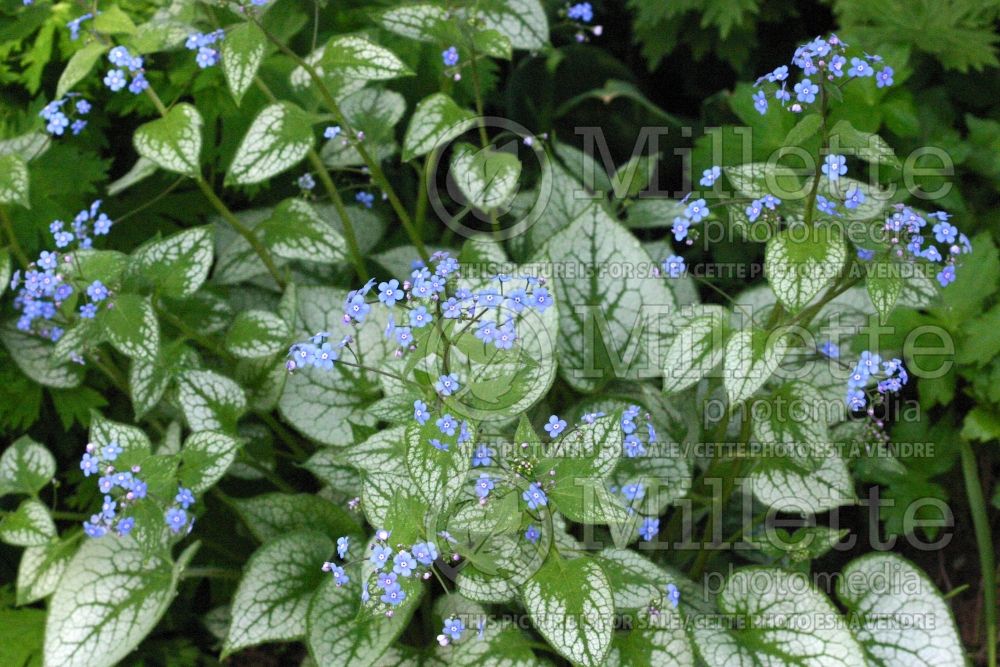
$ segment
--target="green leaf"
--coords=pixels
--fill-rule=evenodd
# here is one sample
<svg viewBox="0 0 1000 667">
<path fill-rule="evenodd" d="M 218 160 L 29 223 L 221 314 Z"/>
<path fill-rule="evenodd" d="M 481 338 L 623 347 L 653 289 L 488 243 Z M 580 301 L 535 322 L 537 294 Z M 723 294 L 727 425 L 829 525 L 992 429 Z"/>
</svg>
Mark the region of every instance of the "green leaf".
<svg viewBox="0 0 1000 667">
<path fill-rule="evenodd" d="M 961 433 L 961 437 L 971 441 L 989 442 L 995 440 L 1000 440 L 1000 418 L 986 406 L 980 405 L 968 412 L 964 418 Z"/>
<path fill-rule="evenodd" d="M 724 172 L 736 192 L 742 197 L 756 199 L 770 193 L 788 202 L 803 201 L 807 194 L 809 185 L 805 184 L 793 169 L 768 162 L 759 162 L 725 167 Z"/>
<path fill-rule="evenodd" d="M 768 241 L 765 256 L 765 273 L 772 288 L 779 300 L 791 311 L 796 311 L 807 305 L 824 289 L 833 284 L 838 277 L 846 259 L 846 244 L 838 231 L 831 227 L 821 227 L 807 228 L 799 226 L 785 229 Z"/>
<path fill-rule="evenodd" d="M 178 399 L 189 426 L 194 431 L 220 431 L 235 433 L 236 423 L 246 410 L 246 397 L 241 387 L 231 379 L 212 371 L 200 370 L 185 371 L 178 376 Z"/>
<path fill-rule="evenodd" d="M 310 119 L 307 113 L 295 105 L 288 102 L 279 102 L 270 105 L 261 110 L 249 128 L 236 152 L 226 177 L 226 183 L 241 185 L 258 183 L 287 170 L 301 161 L 313 146 L 314 137 Z"/>
<path fill-rule="evenodd" d="M 435 31 L 442 25 L 447 23 L 449 19 L 448 13 L 440 6 L 429 4 L 411 4 L 394 7 L 379 13 L 377 17 L 378 22 L 386 29 L 400 36 L 421 41 L 434 41 Z"/>
<path fill-rule="evenodd" d="M 203 122 L 201 116 L 195 107 L 187 103 L 178 103 L 164 117 L 144 124 L 135 131 L 133 142 L 139 155 L 149 160 L 165 170 L 197 178 L 200 177 L 200 154 L 202 146 L 202 138 L 201 134 Z"/>
<path fill-rule="evenodd" d="M 471 442 L 460 445 L 457 441 L 460 432 L 457 428 L 454 435 L 448 436 L 442 433 L 431 418 L 423 426 L 411 422 L 406 431 L 406 466 L 418 489 L 433 509 L 442 510 L 449 506 L 468 482 L 467 475 L 470 465 Z M 442 451 L 429 443 L 432 438 L 438 439 L 449 451 Z"/>
<path fill-rule="evenodd" d="M 98 321 L 111 345 L 121 353 L 142 362 L 156 362 L 159 349 L 159 324 L 150 299 L 133 294 L 119 294 L 99 311 Z"/>
<path fill-rule="evenodd" d="M 692 666 L 696 665 L 694 651 L 683 628 L 683 622 L 672 608 L 660 609 L 660 615 L 652 620 L 649 625 L 636 626 L 627 632 L 619 632 L 615 634 L 606 663 L 607 667 L 623 667 L 635 665 L 670 665 L 678 667 Z"/>
<path fill-rule="evenodd" d="M 49 606 L 44 645 L 45 664 L 63 667 L 110 667 L 126 657 L 157 624 L 174 597 L 180 575 L 193 555 L 196 546 L 189 547 L 173 564 L 165 554 L 147 555 L 132 538 L 107 537 L 84 542 L 59 582 Z"/>
<path fill-rule="evenodd" d="M 490 29 L 476 31 L 473 37 L 473 42 L 477 52 L 490 57 L 511 60 L 512 56 L 512 44 L 508 37 L 496 30 Z"/>
<path fill-rule="evenodd" d="M 306 616 L 311 598 L 326 576 L 319 568 L 335 551 L 334 542 L 320 532 L 302 530 L 284 534 L 266 543 L 255 552 L 245 567 L 243 576 L 233 598 L 232 618 L 221 658 L 250 646 L 272 641 L 289 641 L 302 638 L 306 631 Z"/>
<path fill-rule="evenodd" d="M 784 142 L 784 146 L 797 146 L 802 144 L 814 136 L 819 130 L 822 124 L 822 116 L 818 113 L 812 113 L 804 116 L 792 129 L 786 136 Z"/>
<path fill-rule="evenodd" d="M 57 535 L 56 527 L 46 506 L 37 500 L 33 499 L 25 499 L 13 513 L 6 515 L 0 523 L 0 541 L 10 545 L 25 547 L 40 546 L 44 545 Z"/>
<path fill-rule="evenodd" d="M 318 667 L 340 667 L 347 664 L 353 667 L 369 667 L 378 664 L 386 650 L 407 626 L 414 611 L 418 605 L 405 603 L 389 618 L 359 614 L 360 587 L 353 581 L 355 577 L 351 574 L 352 583 L 345 587 L 338 587 L 332 577 L 328 577 L 313 597 L 308 611 L 306 640 L 310 653 Z"/>
<path fill-rule="evenodd" d="M 256 358 L 270 356 L 282 351 L 287 347 L 291 333 L 289 325 L 282 319 L 270 311 L 248 310 L 239 313 L 227 333 L 225 342 L 226 348 L 235 356 L 246 358 Z"/>
<path fill-rule="evenodd" d="M 851 561 L 837 579 L 837 595 L 848 609 L 856 637 L 863 647 L 869 664 L 885 667 L 910 667 L 916 665 L 934 667 L 967 665 L 965 652 L 949 607 L 926 574 L 902 557 L 891 553 L 872 553 Z"/>
<path fill-rule="evenodd" d="M 180 456 L 181 465 L 179 476 L 182 485 L 198 494 L 210 488 L 222 478 L 235 459 L 241 444 L 239 440 L 225 433 L 210 431 L 198 431 L 190 435 L 184 443 Z"/>
<path fill-rule="evenodd" d="M 846 665 L 866 665 L 863 651 L 828 599 L 810 585 L 807 575 L 770 568 L 751 567 L 738 570 L 728 577 L 718 597 L 718 612 L 729 620 L 725 623 L 711 622 L 719 615 L 711 614 L 690 618 L 693 639 L 698 652 L 708 667 L 731 667 L 735 665 L 794 664 L 803 667 L 842 667 Z"/>
<path fill-rule="evenodd" d="M 858 130 L 847 120 L 841 120 L 836 123 L 830 131 L 830 144 L 829 148 L 831 153 L 857 157 L 867 162 L 891 166 L 897 169 L 901 169 L 901 164 L 891 147 L 879 135 Z"/>
<path fill-rule="evenodd" d="M 600 552 L 595 558 L 606 574 L 613 593 L 615 607 L 618 612 L 641 610 L 648 607 L 653 602 L 664 596 L 666 583 L 677 583 L 674 577 L 645 557 L 634 551 L 626 549 L 607 548 Z"/>
<path fill-rule="evenodd" d="M 41 667 L 46 613 L 43 609 L 6 609 L 0 610 L 0 663 L 7 665 L 15 665 L 27 667 Z"/>
<path fill-rule="evenodd" d="M 666 350 L 663 361 L 663 392 L 668 393 L 678 393 L 690 387 L 711 373 L 721 362 L 724 356 L 729 317 L 728 311 L 720 306 L 697 306 L 678 323 L 677 329 Z"/>
<path fill-rule="evenodd" d="M 457 184 L 465 200 L 458 202 L 463 205 L 470 205 L 483 210 L 506 209 L 516 193 L 521 170 L 521 163 L 515 154 L 498 151 L 491 148 L 478 149 L 467 143 L 458 144 L 452 154 L 450 174 Z"/>
<path fill-rule="evenodd" d="M 25 435 L 13 442 L 0 456 L 0 496 L 11 494 L 35 495 L 52 480 L 56 472 L 56 461 L 52 454 L 42 445 Z"/>
<path fill-rule="evenodd" d="M 364 146 L 374 159 L 385 160 L 394 156 L 398 151 L 395 128 L 406 112 L 406 99 L 395 91 L 379 88 L 363 88 L 344 97 L 340 104 L 341 111 L 349 126 L 356 131 L 364 133 Z M 320 154 L 325 164 L 332 167 L 363 166 L 365 161 L 358 151 L 356 142 L 347 141 L 341 136 L 327 141 Z"/>
<path fill-rule="evenodd" d="M 228 30 L 221 46 L 222 69 L 230 90 L 238 105 L 243 96 L 252 83 L 265 54 L 267 39 L 263 32 L 255 23 L 243 22 Z"/>
<path fill-rule="evenodd" d="M 204 226 L 185 230 L 163 239 L 154 239 L 144 244 L 131 255 L 125 277 L 136 279 L 147 285 L 154 285 L 165 297 L 184 298 L 194 294 L 205 281 L 212 266 L 213 250 L 211 228 Z"/>
<path fill-rule="evenodd" d="M 507 37 L 514 48 L 531 50 L 543 48 L 549 42 L 549 26 L 545 11 L 539 0 L 486 0 L 477 6 L 477 16 L 487 28 L 495 30 Z"/>
<path fill-rule="evenodd" d="M 553 270 L 552 286 L 559 309 L 560 326 L 557 353 L 561 374 L 569 384 L 579 391 L 594 391 L 611 377 L 634 378 L 644 374 L 659 373 L 659 364 L 655 357 L 657 345 L 655 326 L 659 316 L 674 306 L 674 297 L 662 278 L 653 276 L 650 270 L 654 264 L 636 238 L 608 215 L 600 206 L 592 205 L 566 228 L 552 237 L 539 254 L 560 271 Z"/>
<path fill-rule="evenodd" d="M 612 639 L 614 616 L 613 596 L 608 579 L 603 570 L 595 561 L 585 557 L 568 561 L 551 554 L 544 565 L 529 578 L 522 590 L 522 600 L 536 629 L 559 653 L 575 664 L 591 667 L 602 665 Z"/>
<path fill-rule="evenodd" d="M 128 15 L 117 5 L 111 5 L 100 12 L 94 19 L 93 26 L 96 31 L 106 34 L 134 34 L 136 31 L 136 26 Z"/>
<path fill-rule="evenodd" d="M 2 296 L 9 285 L 13 269 L 11 256 L 7 250 L 2 250 L 0 253 L 0 296 Z"/>
<path fill-rule="evenodd" d="M 342 236 L 307 202 L 301 199 L 294 198 L 284 200 L 274 210 L 270 218 L 262 223 L 258 228 L 264 243 L 280 258 L 336 264 L 344 261 L 346 254 L 346 244 Z"/>
<path fill-rule="evenodd" d="M 345 535 L 357 538 L 362 537 L 362 530 L 356 519 L 339 506 L 320 496 L 311 494 L 267 493 L 244 499 L 232 499 L 232 505 L 256 539 L 262 543 L 287 533 L 302 529 L 318 530 L 333 539 Z"/>
<path fill-rule="evenodd" d="M 52 594 L 61 580 L 76 550 L 78 540 L 72 538 L 61 540 L 54 540 L 40 546 L 33 546 L 26 548 L 22 555 L 17 574 L 17 605 L 26 605 L 42 599 Z"/>
<path fill-rule="evenodd" d="M 846 464 L 831 441 L 827 428 L 829 405 L 815 388 L 803 381 L 793 381 L 783 385 L 761 403 L 759 412 L 755 403 L 752 433 L 762 452 L 756 459 L 754 467 L 747 476 L 746 487 L 760 503 L 775 511 L 802 514 L 814 514 L 853 502 L 855 498 L 852 479 Z"/>
<path fill-rule="evenodd" d="M 40 337 L 19 331 L 12 327 L 0 328 L 0 341 L 5 345 L 18 368 L 33 381 L 44 386 L 58 388 L 73 388 L 79 386 L 83 379 L 84 371 L 79 364 L 59 364 L 52 357 L 53 345 Z"/>
<path fill-rule="evenodd" d="M 130 457 L 141 458 L 150 455 L 152 451 L 152 445 L 147 435 L 138 427 L 117 422 L 106 419 L 96 411 L 92 413 L 88 437 L 89 441 L 99 446 L 115 442 L 124 450 L 120 457 Z"/>
<path fill-rule="evenodd" d="M 327 42 L 320 65 L 324 75 L 332 75 L 354 80 L 377 81 L 412 75 L 413 73 L 397 56 L 386 48 L 355 35 L 340 35 Z"/>
<path fill-rule="evenodd" d="M 724 362 L 724 382 L 730 403 L 735 404 L 749 397 L 767 381 L 777 369 L 788 348 L 787 334 L 780 330 L 769 332 L 759 329 L 739 331 L 732 336 L 726 346 Z"/>
<path fill-rule="evenodd" d="M 459 107 L 451 97 L 442 93 L 436 93 L 418 102 L 405 134 L 403 143 L 402 160 L 408 161 L 441 147 L 473 126 L 474 114 L 469 110 Z"/>
<path fill-rule="evenodd" d="M 108 48 L 101 42 L 96 40 L 91 42 L 73 54 L 62 73 L 59 79 L 54 99 L 61 99 L 78 83 L 89 75 L 94 66 Z"/>
<path fill-rule="evenodd" d="M 20 155 L 12 153 L 0 156 L 0 205 L 7 204 L 18 204 L 26 208 L 30 208 L 29 193 L 29 173 L 27 163 Z"/>
<path fill-rule="evenodd" d="M 866 282 L 866 287 L 872 302 L 879 314 L 881 323 L 885 323 L 896 304 L 903 288 L 903 280 L 900 273 L 899 263 L 889 260 L 877 260 L 867 267 Z"/>
</svg>

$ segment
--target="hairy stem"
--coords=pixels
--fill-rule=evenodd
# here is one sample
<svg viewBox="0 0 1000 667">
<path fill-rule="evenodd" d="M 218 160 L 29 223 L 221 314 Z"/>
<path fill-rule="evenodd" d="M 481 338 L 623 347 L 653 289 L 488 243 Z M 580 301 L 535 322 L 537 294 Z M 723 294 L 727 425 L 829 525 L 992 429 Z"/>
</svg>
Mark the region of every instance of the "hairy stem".
<svg viewBox="0 0 1000 667">
<path fill-rule="evenodd" d="M 984 602 L 986 634 L 987 664 L 991 667 L 996 667 L 997 662 L 998 623 L 997 614 L 998 607 L 995 556 L 986 504 L 979 476 L 976 457 L 970 444 L 962 438 L 959 445 L 964 480 L 975 532 L 980 564 Z"/>
</svg>

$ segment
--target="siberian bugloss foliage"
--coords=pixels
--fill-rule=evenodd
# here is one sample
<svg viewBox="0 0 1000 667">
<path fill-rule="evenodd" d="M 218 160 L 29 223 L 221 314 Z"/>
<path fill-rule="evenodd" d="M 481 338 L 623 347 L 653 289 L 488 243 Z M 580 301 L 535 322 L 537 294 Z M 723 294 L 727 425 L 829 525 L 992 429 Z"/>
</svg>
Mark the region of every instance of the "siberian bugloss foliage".
<svg viewBox="0 0 1000 667">
<path fill-rule="evenodd" d="M 848 534 L 869 530 L 849 509 L 871 482 L 902 473 L 887 444 L 905 395 L 922 381 L 900 334 L 881 337 L 870 329 L 948 301 L 975 250 L 961 216 L 894 185 L 902 164 L 888 141 L 858 122 L 854 101 L 894 94 L 910 74 L 903 52 L 832 33 L 808 40 L 734 100 L 782 131 L 774 155 L 696 152 L 695 173 L 677 197 L 658 191 L 654 156 L 637 155 L 610 171 L 539 114 L 533 127 L 491 114 L 505 82 L 606 38 L 599 6 L 519 0 L 395 3 L 348 6 L 291 1 L 58 4 L 25 0 L 16 21 L 43 21 L 68 57 L 56 75 L 25 82 L 23 114 L 0 128 L 4 374 L 27 403 L 45 387 L 68 435 L 50 440 L 11 395 L 3 426 L 16 435 L 0 457 L 1 541 L 23 550 L 0 611 L 30 626 L 23 648 L 1 650 L 55 667 L 233 660 L 233 664 L 412 665 L 961 665 L 966 659 L 951 608 L 919 564 L 890 551 L 839 548 Z M 730 295 L 705 266 L 759 267 L 754 284 Z M 715 256 L 718 232 L 753 249 L 735 263 Z M 619 80 L 591 96 L 652 102 Z M 117 179 L 91 178 L 96 153 L 114 162 Z M 833 586 L 812 576 L 833 569 Z"/>
</svg>

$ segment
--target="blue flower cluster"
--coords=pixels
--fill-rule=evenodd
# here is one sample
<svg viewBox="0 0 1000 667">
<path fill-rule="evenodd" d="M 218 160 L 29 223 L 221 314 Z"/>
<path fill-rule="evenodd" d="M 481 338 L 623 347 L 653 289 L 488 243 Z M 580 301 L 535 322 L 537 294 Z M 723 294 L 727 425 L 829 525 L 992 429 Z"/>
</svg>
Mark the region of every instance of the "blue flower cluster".
<svg viewBox="0 0 1000 667">
<path fill-rule="evenodd" d="M 145 77 L 143 68 L 144 62 L 141 56 L 131 54 L 125 46 L 116 46 L 109 51 L 108 60 L 113 65 L 112 69 L 108 70 L 103 80 L 104 84 L 113 92 L 117 92 L 128 86 L 128 90 L 134 94 L 138 95 L 149 87 L 148 82 Z"/>
<path fill-rule="evenodd" d="M 427 580 L 431 575 L 430 568 L 439 556 L 437 546 L 431 541 L 415 543 L 408 549 L 400 545 L 395 548 L 388 543 L 392 532 L 382 528 L 376 532 L 368 561 L 372 566 L 376 578 L 374 591 L 370 591 L 370 584 L 366 582 L 362 588 L 362 603 L 368 603 L 373 592 L 379 596 L 379 600 L 387 606 L 386 615 L 392 617 L 393 608 L 401 604 L 406 598 L 406 594 L 401 585 L 400 578 L 419 577 Z M 340 586 L 341 577 L 346 584 L 347 579 L 341 571 L 340 575 L 332 564 L 324 564 L 324 570 L 333 572 Z"/>
<path fill-rule="evenodd" d="M 908 375 L 901 360 L 897 358 L 883 361 L 879 354 L 868 351 L 864 351 L 848 379 L 848 387 L 845 401 L 850 411 L 857 411 L 865 409 L 868 405 L 868 398 L 866 388 L 872 380 L 877 380 L 876 389 L 879 395 L 899 392 L 908 381 Z M 874 406 L 868 407 L 870 414 Z"/>
<path fill-rule="evenodd" d="M 943 265 L 936 277 L 940 285 L 944 287 L 954 281 L 957 261 L 961 255 L 971 253 L 972 249 L 971 242 L 964 233 L 959 233 L 956 227 L 949 222 L 950 214 L 940 211 L 925 215 L 905 205 L 895 204 L 893 213 L 886 218 L 884 228 L 889 236 L 890 252 L 898 257 L 922 258 L 930 262 Z M 931 244 L 926 245 L 925 233 L 933 236 L 935 241 L 945 246 L 942 250 Z M 931 223 L 929 232 L 923 231 Z"/>
<path fill-rule="evenodd" d="M 643 456 L 647 453 L 646 446 L 658 442 L 657 434 L 648 414 L 645 415 L 645 429 L 641 428 L 641 407 L 637 405 L 630 405 L 624 410 L 620 420 L 620 426 L 624 436 L 623 451 L 626 457 L 631 458 Z M 623 485 L 620 489 L 616 486 L 609 486 L 609 491 L 613 494 L 621 494 L 627 502 L 626 506 L 629 515 L 635 512 L 633 505 L 643 499 L 645 495 L 645 487 L 641 482 L 633 481 Z M 644 540 L 649 541 L 659 532 L 659 519 L 652 517 L 646 517 L 639 529 L 639 534 Z M 588 419 L 591 415 L 585 415 L 584 420 Z"/>
<path fill-rule="evenodd" d="M 776 85 L 772 96 L 784 107 L 790 102 L 794 91 L 795 99 L 788 108 L 794 113 L 801 112 L 805 105 L 814 103 L 819 92 L 819 85 L 810 77 L 816 77 L 819 82 L 825 77 L 830 83 L 841 79 L 848 80 L 866 78 L 874 78 L 877 88 L 892 86 L 894 71 L 889 65 L 881 65 L 882 59 L 879 55 L 864 54 L 860 57 L 851 57 L 848 63 L 847 45 L 833 33 L 826 39 L 818 37 L 796 49 L 791 64 L 802 71 L 803 78 L 792 86 L 792 93 L 787 88 L 790 82 L 790 71 L 788 65 L 782 65 L 757 80 L 754 87 L 761 87 L 765 82 Z M 769 105 L 767 92 L 760 88 L 753 95 L 754 108 L 762 115 L 767 113 Z M 878 73 L 871 63 L 880 65 Z"/>
<path fill-rule="evenodd" d="M 763 214 L 765 210 L 775 211 L 777 206 L 781 204 L 781 200 L 770 194 L 765 194 L 764 197 L 753 200 L 745 209 L 745 213 L 750 222 L 755 222 Z"/>
<path fill-rule="evenodd" d="M 583 42 L 587 40 L 586 30 L 598 37 L 602 34 L 603 30 L 601 25 L 590 26 L 594 18 L 594 12 L 591 2 L 580 2 L 570 5 L 566 10 L 566 17 L 572 21 L 575 21 L 581 29 L 576 33 L 575 38 L 578 42 Z"/>
<path fill-rule="evenodd" d="M 140 466 L 134 466 L 127 470 L 118 470 L 113 464 L 123 451 L 117 442 L 112 441 L 100 447 L 93 443 L 89 443 L 79 465 L 85 477 L 98 474 L 98 489 L 103 495 L 101 511 L 91 516 L 90 520 L 83 522 L 83 528 L 86 535 L 92 538 L 100 538 L 112 531 L 121 536 L 128 535 L 134 527 L 136 519 L 123 515 L 134 503 L 147 497 L 147 484 L 137 476 L 141 471 Z"/>
<path fill-rule="evenodd" d="M 455 46 L 451 46 L 442 52 L 442 58 L 443 64 L 447 67 L 453 67 L 457 65 L 460 59 L 459 52 Z"/>
<path fill-rule="evenodd" d="M 457 419 L 449 413 L 445 413 L 434 422 L 442 436 L 453 437 L 458 432 L 457 444 L 462 445 L 472 440 L 472 434 L 466 421 Z M 414 403 L 414 420 L 422 427 L 432 417 L 428 407 L 424 401 L 417 399 Z M 450 395 L 453 386 L 457 390 L 458 382 L 454 375 L 442 375 L 437 384 L 438 392 L 444 395 Z M 437 438 L 430 438 L 428 443 L 436 449 L 445 452 L 449 452 L 449 444 Z M 444 382 L 448 384 L 449 389 L 445 390 Z M 490 458 L 488 450 L 486 458 Z"/>
<path fill-rule="evenodd" d="M 188 36 L 185 42 L 185 46 L 188 50 L 197 51 L 196 58 L 196 62 L 199 67 L 203 69 L 211 67 L 217 64 L 221 58 L 221 53 L 214 45 L 225 36 L 225 30 L 219 29 L 209 33 L 193 33 Z"/>
<path fill-rule="evenodd" d="M 46 130 L 50 135 L 62 136 L 68 126 L 73 135 L 79 135 L 86 127 L 88 122 L 81 117 L 88 114 L 92 107 L 90 103 L 76 93 L 70 93 L 60 99 L 50 102 L 39 112 L 39 116 L 46 121 Z M 75 101 L 67 106 L 67 103 L 75 99 Z"/>
<path fill-rule="evenodd" d="M 77 291 L 73 284 L 67 281 L 59 266 L 71 259 L 54 251 L 42 251 L 38 259 L 26 268 L 22 276 L 21 270 L 14 271 L 10 283 L 11 290 L 18 290 L 14 299 L 14 308 L 22 313 L 17 322 L 17 328 L 22 331 L 33 331 L 54 342 L 60 339 L 68 322 L 61 320 L 60 307 Z M 96 200 L 91 206 L 78 214 L 72 224 L 72 231 L 67 231 L 62 221 L 55 221 L 49 226 L 57 248 L 62 249 L 76 243 L 80 249 L 92 248 L 91 232 L 98 236 L 107 234 L 113 222 L 100 210 L 101 200 Z M 98 305 L 110 296 L 109 290 L 99 281 L 94 280 L 83 291 L 89 301 L 79 307 L 79 316 L 85 318 L 93 318 L 96 314 Z"/>
</svg>

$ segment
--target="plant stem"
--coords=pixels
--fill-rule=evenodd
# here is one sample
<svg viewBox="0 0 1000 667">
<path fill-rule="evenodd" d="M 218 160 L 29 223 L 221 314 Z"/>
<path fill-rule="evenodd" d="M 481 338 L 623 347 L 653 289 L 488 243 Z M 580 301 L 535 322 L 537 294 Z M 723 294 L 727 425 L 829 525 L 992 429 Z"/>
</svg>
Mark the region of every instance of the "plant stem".
<svg viewBox="0 0 1000 667">
<path fill-rule="evenodd" d="M 60 511 L 50 511 L 50 514 L 53 519 L 59 520 L 82 521 L 89 519 L 90 515 L 83 513 Z"/>
<path fill-rule="evenodd" d="M 373 158 L 360 140 L 353 145 L 369 169 L 372 178 L 378 186 L 386 195 L 391 205 L 421 257 L 425 262 L 429 261 L 429 254 L 408 213 L 382 170 L 378 160 Z M 268 39 L 299 66 L 304 69 L 316 87 L 327 107 L 345 132 L 353 133 L 345 116 L 323 80 L 314 67 L 308 63 L 267 29 L 254 17 L 249 18 L 259 27 Z"/>
<path fill-rule="evenodd" d="M 0 221 L 8 238 L 9 244 L 16 258 L 24 269 L 31 263 L 21 246 L 15 234 L 12 221 L 6 209 L 0 205 Z"/>
<path fill-rule="evenodd" d="M 987 661 L 989 667 L 997 667 L 997 652 L 998 630 L 997 610 L 998 608 L 995 557 L 986 505 L 979 476 L 976 457 L 968 441 L 961 439 L 959 443 L 962 467 L 966 490 L 973 522 L 979 555 L 985 614 Z"/>
<path fill-rule="evenodd" d="M 820 155 L 818 158 L 812 183 L 804 215 L 804 223 L 807 228 L 812 224 L 813 212 L 818 191 L 818 187 L 821 175 L 822 156 Z M 821 84 L 820 89 L 821 145 L 821 150 L 827 147 L 828 142 L 827 127 L 828 101 L 825 86 Z"/>
<path fill-rule="evenodd" d="M 242 576 L 240 572 L 220 567 L 208 567 L 200 566 L 198 567 L 189 567 L 185 569 L 181 575 L 181 579 L 206 578 L 238 579 Z"/>
<path fill-rule="evenodd" d="M 369 278 L 363 257 L 360 251 L 353 225 L 343 201 L 319 155 L 311 148 L 308 157 L 342 222 L 343 231 L 352 263 L 360 280 L 365 283 Z"/>
<path fill-rule="evenodd" d="M 286 282 L 275 263 L 269 251 L 260 241 L 252 231 L 240 222 L 203 178 L 199 177 L 195 179 L 202 192 L 217 211 L 251 246 L 263 262 L 280 289 L 284 290 Z"/>
</svg>

